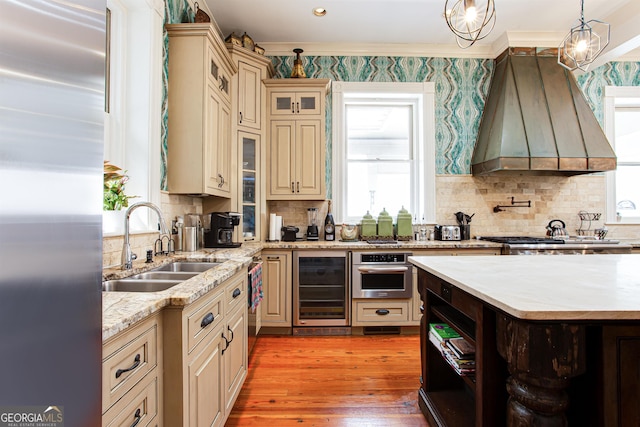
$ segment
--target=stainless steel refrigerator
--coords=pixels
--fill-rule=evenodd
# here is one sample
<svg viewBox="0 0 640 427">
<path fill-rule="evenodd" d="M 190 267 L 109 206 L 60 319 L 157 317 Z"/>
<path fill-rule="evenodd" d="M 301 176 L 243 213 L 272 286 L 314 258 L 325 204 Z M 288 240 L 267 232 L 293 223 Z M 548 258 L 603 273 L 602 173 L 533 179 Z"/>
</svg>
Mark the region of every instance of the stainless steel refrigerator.
<svg viewBox="0 0 640 427">
<path fill-rule="evenodd" d="M 49 416 L 57 425 L 87 427 L 101 425 L 101 336 L 102 178 L 105 64 L 105 0 L 0 0 L 0 426 L 29 414 Z"/>
</svg>

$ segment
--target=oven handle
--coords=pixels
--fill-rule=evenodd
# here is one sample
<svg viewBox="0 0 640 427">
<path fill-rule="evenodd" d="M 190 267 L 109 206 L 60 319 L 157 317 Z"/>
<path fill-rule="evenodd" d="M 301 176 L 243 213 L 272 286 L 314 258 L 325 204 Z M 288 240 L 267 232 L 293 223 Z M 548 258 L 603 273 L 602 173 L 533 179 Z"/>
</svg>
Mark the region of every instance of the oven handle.
<svg viewBox="0 0 640 427">
<path fill-rule="evenodd" d="M 409 267 L 366 267 L 360 266 L 362 267 L 358 267 L 358 271 L 362 273 L 376 274 L 393 273 L 403 273 L 408 271 Z"/>
</svg>

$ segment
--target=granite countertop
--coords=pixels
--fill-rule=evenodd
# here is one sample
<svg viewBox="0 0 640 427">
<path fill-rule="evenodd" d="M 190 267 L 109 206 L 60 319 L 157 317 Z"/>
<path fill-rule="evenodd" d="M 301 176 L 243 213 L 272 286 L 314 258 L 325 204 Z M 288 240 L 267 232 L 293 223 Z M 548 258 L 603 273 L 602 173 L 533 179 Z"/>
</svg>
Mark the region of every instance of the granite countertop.
<svg viewBox="0 0 640 427">
<path fill-rule="evenodd" d="M 361 249 L 359 250 L 376 249 L 422 249 L 426 250 L 433 249 L 453 249 L 476 248 L 501 248 L 502 244 L 482 240 L 472 239 L 471 240 L 453 241 L 398 241 L 395 243 L 368 243 L 365 241 L 342 241 L 338 240 L 334 241 L 306 241 L 302 240 L 293 242 L 286 242 L 282 241 L 262 243 L 262 249 Z"/>
<path fill-rule="evenodd" d="M 408 258 L 412 263 L 485 302 L 517 318 L 531 320 L 640 320 L 640 271 L 638 267 L 640 255 L 636 254 L 607 255 L 564 256 L 485 256 L 469 257 L 417 256 Z"/>
<path fill-rule="evenodd" d="M 104 269 L 103 280 L 119 279 L 150 270 L 175 261 L 221 262 L 221 264 L 203 273 L 193 277 L 167 290 L 159 292 L 102 292 L 102 339 L 106 340 L 137 322 L 167 306 L 183 306 L 193 302 L 241 270 L 246 270 L 254 255 L 264 249 L 395 249 L 449 249 L 472 248 L 500 248 L 500 244 L 476 240 L 454 241 L 403 241 L 393 244 L 369 244 L 365 242 L 315 241 L 243 243 L 240 248 L 226 249 L 205 249 L 197 252 L 179 253 L 173 256 L 159 256 L 154 258 L 154 262 L 148 264 L 143 260 L 134 261 L 133 270 L 122 270 L 118 268 Z"/>
<path fill-rule="evenodd" d="M 147 264 L 142 260 L 134 262 L 134 268 L 130 270 L 106 269 L 103 273 L 103 280 L 118 279 L 149 270 L 171 262 L 178 261 L 220 262 L 221 264 L 205 272 L 191 278 L 167 290 L 158 292 L 102 292 L 102 337 L 103 341 L 111 337 L 137 322 L 167 306 L 185 306 L 195 301 L 231 277 L 239 271 L 246 271 L 253 259 L 253 255 L 261 250 L 261 244 L 248 243 L 239 248 L 216 250 L 206 250 L 195 252 L 178 254 L 174 256 L 158 256 L 153 263 Z"/>
</svg>

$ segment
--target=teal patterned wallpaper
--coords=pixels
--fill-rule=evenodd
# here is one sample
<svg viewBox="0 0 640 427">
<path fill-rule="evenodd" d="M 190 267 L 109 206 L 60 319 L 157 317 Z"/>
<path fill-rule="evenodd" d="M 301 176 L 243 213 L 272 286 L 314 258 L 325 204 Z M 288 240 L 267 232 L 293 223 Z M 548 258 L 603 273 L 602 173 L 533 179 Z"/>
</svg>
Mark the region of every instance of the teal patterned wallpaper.
<svg viewBox="0 0 640 427">
<path fill-rule="evenodd" d="M 604 88 L 607 86 L 640 86 L 640 62 L 610 62 L 578 77 L 578 82 L 598 121 L 603 125 L 604 110 Z"/>
</svg>

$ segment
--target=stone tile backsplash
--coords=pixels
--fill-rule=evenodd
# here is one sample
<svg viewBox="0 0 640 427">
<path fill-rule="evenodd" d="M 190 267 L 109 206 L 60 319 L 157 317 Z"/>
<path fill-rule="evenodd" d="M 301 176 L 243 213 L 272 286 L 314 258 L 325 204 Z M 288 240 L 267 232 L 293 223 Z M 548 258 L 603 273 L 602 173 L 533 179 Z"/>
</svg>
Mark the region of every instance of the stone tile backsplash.
<svg viewBox="0 0 640 427">
<path fill-rule="evenodd" d="M 546 234 L 546 226 L 552 219 L 560 219 L 565 222 L 570 235 L 575 235 L 580 226 L 579 211 L 602 213 L 602 219 L 591 223 L 592 230 L 603 226 L 605 210 L 605 176 L 601 174 L 570 177 L 511 175 L 476 177 L 469 175 L 440 175 L 436 177 L 436 223 L 441 224 L 456 224 L 454 213 L 460 211 L 470 215 L 474 214 L 471 224 L 471 236 L 486 235 L 518 235 L 541 236 Z M 319 224 L 323 224 L 327 209 L 327 201 L 267 201 L 267 213 L 274 212 L 283 217 L 283 225 L 299 226 L 301 235 L 307 230 L 307 207 L 317 207 Z M 175 217 L 187 213 L 203 213 L 202 198 L 173 195 L 162 192 L 161 207 L 169 226 Z M 116 266 L 120 264 L 123 241 L 122 235 L 103 238 L 103 267 Z M 617 239 L 640 239 L 640 225 L 607 224 L 609 231 L 607 237 Z M 158 233 L 143 233 L 131 235 L 132 251 L 143 258 L 147 250 L 153 248 Z M 510 205 L 512 196 L 517 201 L 531 201 L 531 208 L 524 207 L 506 208 L 501 212 L 494 213 L 493 208 L 498 205 Z M 268 224 L 264 224 L 265 236 L 268 231 Z"/>
</svg>

